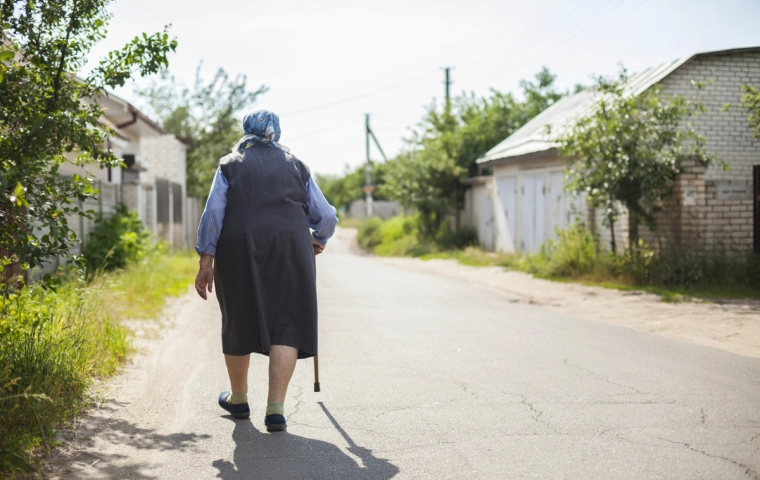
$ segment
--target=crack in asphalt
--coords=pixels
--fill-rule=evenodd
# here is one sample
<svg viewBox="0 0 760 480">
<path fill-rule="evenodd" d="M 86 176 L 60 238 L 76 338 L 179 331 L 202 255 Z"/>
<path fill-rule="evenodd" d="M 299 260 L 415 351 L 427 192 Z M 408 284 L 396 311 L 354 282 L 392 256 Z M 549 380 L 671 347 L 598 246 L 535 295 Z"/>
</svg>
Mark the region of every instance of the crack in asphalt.
<svg viewBox="0 0 760 480">
<path fill-rule="evenodd" d="M 570 363 L 566 357 L 563 362 L 566 366 L 576 368 L 582 370 L 591 374 L 601 379 L 607 383 L 617 386 L 627 388 L 633 390 L 634 393 L 648 395 L 649 393 L 641 391 L 635 387 L 615 382 L 611 380 L 607 377 L 594 371 L 584 367 Z"/>
<path fill-rule="evenodd" d="M 294 411 L 289 415 L 289 420 L 296 416 L 299 412 L 302 405 L 303 405 L 303 400 L 302 402 L 301 398 L 304 393 L 304 390 L 302 386 L 296 384 L 292 385 L 297 388 L 299 392 L 295 396 L 296 403 L 294 407 Z"/>
<path fill-rule="evenodd" d="M 746 476 L 753 480 L 760 480 L 760 474 L 750 466 L 733 459 L 719 455 L 712 454 L 696 448 L 689 444 L 688 443 L 671 440 L 666 438 L 653 435 L 650 434 L 651 436 L 670 443 L 684 446 L 689 450 L 711 458 L 727 461 L 743 469 Z"/>
<path fill-rule="evenodd" d="M 546 426 L 555 433 L 560 434 L 557 430 L 552 427 L 548 422 L 540 418 L 544 412 L 540 410 L 532 403 L 528 401 L 528 397 L 522 394 L 509 392 L 503 392 L 506 394 L 511 396 L 515 396 L 520 398 L 520 403 L 528 407 L 532 420 L 533 420 Z"/>
</svg>

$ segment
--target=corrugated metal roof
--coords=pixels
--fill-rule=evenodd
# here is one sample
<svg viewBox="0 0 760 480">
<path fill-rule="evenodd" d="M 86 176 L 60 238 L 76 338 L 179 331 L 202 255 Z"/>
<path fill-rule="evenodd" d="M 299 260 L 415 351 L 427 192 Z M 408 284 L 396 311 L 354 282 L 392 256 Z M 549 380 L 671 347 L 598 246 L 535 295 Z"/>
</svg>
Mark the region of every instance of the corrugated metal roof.
<svg viewBox="0 0 760 480">
<path fill-rule="evenodd" d="M 506 139 L 487 152 L 477 163 L 482 164 L 500 159 L 545 151 L 557 146 L 555 140 L 570 131 L 577 120 L 592 113 L 600 94 L 592 89 L 587 89 L 561 99 L 538 115 Z M 664 78 L 692 57 L 688 57 L 645 70 L 629 78 L 631 93 L 636 95 L 641 93 Z"/>
<path fill-rule="evenodd" d="M 509 137 L 487 152 L 477 163 L 482 164 L 511 157 L 546 151 L 557 146 L 556 139 L 569 132 L 577 120 L 592 113 L 594 107 L 600 94 L 591 90 L 586 90 L 563 98 L 545 110 Z M 748 47 L 700 53 L 651 68 L 632 76 L 629 80 L 632 94 L 637 95 L 654 85 L 688 61 L 701 55 L 725 55 L 737 53 L 760 51 L 760 47 Z"/>
</svg>

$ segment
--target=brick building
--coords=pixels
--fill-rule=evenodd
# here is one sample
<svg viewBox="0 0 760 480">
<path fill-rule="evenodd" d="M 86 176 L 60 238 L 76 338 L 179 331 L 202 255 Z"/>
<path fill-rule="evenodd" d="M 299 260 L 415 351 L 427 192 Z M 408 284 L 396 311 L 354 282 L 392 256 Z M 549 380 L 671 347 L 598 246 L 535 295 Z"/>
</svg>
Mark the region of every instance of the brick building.
<svg viewBox="0 0 760 480">
<path fill-rule="evenodd" d="M 676 178 L 673 197 L 665 201 L 654 232 L 640 226 L 640 237 L 651 245 L 661 248 L 672 245 L 730 252 L 744 252 L 760 246 L 760 208 L 758 197 L 760 190 L 760 140 L 753 138 L 745 110 L 741 108 L 742 85 L 760 85 L 760 47 L 754 47 L 701 53 L 647 70 L 630 77 L 632 94 L 640 93 L 656 84 L 660 84 L 664 96 L 681 95 L 702 102 L 708 110 L 691 120 L 697 131 L 706 137 L 708 152 L 729 164 L 729 170 L 691 166 Z M 482 245 L 507 252 L 535 252 L 560 229 L 566 227 L 575 215 L 592 228 L 602 245 L 610 246 L 610 229 L 601 225 L 602 214 L 586 206 L 583 198 L 576 197 L 564 191 L 565 160 L 558 156 L 555 140 L 572 128 L 576 120 L 591 113 L 598 98 L 594 91 L 583 91 L 560 100 L 488 152 L 478 161 L 480 169 L 492 171 L 493 175 L 472 179 L 465 216 L 478 231 Z M 627 245 L 628 218 L 624 211 L 615 225 L 617 245 Z M 695 88 L 693 82 L 705 82 L 702 89 Z"/>
<path fill-rule="evenodd" d="M 101 122 L 113 128 L 115 134 L 108 139 L 108 147 L 126 164 L 126 168 L 102 169 L 90 166 L 89 172 L 72 164 L 61 165 L 60 173 L 65 176 L 88 174 L 95 179 L 95 187 L 100 190 L 100 195 L 81 204 L 82 208 L 109 215 L 117 204 L 123 203 L 138 214 L 141 221 L 159 238 L 176 248 L 188 248 L 195 244 L 195 234 L 202 209 L 199 200 L 186 196 L 186 146 L 184 142 L 166 131 L 132 105 L 115 95 L 109 94 L 95 99 L 105 110 Z M 94 228 L 94 222 L 80 216 L 71 216 L 69 224 L 82 242 L 72 250 L 78 254 L 87 241 L 88 234 Z M 57 259 L 44 267 L 43 271 L 53 271 L 63 259 Z"/>
</svg>

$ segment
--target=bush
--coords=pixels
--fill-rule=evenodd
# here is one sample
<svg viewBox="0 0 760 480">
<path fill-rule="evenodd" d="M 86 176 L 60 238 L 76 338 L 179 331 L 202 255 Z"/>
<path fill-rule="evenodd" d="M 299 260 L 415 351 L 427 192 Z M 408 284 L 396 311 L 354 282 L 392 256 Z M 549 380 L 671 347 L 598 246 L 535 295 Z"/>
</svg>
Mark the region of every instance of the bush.
<svg viewBox="0 0 760 480">
<path fill-rule="evenodd" d="M 393 217 L 384 221 L 378 218 L 373 218 L 363 221 L 359 227 L 357 238 L 359 243 L 363 248 L 372 250 L 375 254 L 383 256 L 420 256 L 445 249 L 460 249 L 477 244 L 477 230 L 467 227 L 451 232 L 446 221 L 442 226 L 434 241 L 423 241 L 421 233 L 421 220 L 419 216 L 414 216 L 401 216 Z"/>
<path fill-rule="evenodd" d="M 138 262 L 156 248 L 147 229 L 140 220 L 136 213 L 131 211 L 123 204 L 119 204 L 115 209 L 114 215 L 107 217 L 99 215 L 95 222 L 95 227 L 88 237 L 83 254 L 89 272 L 94 272 L 98 269 L 109 271 L 125 268 L 129 264 Z"/>
<path fill-rule="evenodd" d="M 363 221 L 359 227 L 357 235 L 358 242 L 363 248 L 367 249 L 380 256 L 419 256 L 430 252 L 433 248 L 419 241 L 419 228 L 420 222 L 418 216 L 397 216 L 384 221 L 375 217 Z"/>
<path fill-rule="evenodd" d="M 697 294 L 701 296 L 756 296 L 760 291 L 760 256 L 749 253 L 745 255 L 731 255 L 715 252 L 701 252 L 687 249 L 669 248 L 656 252 L 642 241 L 634 248 L 617 255 L 600 252 L 595 238 L 579 224 L 567 230 L 558 232 L 558 238 L 546 244 L 539 254 L 523 256 L 514 266 L 528 272 L 546 276 L 588 280 L 595 282 L 610 282 L 635 286 L 674 289 L 683 294 Z"/>
<path fill-rule="evenodd" d="M 603 256 L 599 254 L 596 242 L 592 234 L 581 224 L 577 223 L 568 229 L 557 231 L 557 238 L 546 243 L 538 254 L 525 256 L 516 264 L 524 270 L 546 276 L 576 278 L 590 273 L 599 268 L 600 264 L 604 262 Z"/>
<path fill-rule="evenodd" d="M 465 249 L 465 248 L 478 245 L 479 242 L 477 230 L 473 227 L 463 227 L 454 231 L 448 231 L 439 236 L 437 243 L 444 249 Z"/>
<path fill-rule="evenodd" d="M 376 217 L 372 217 L 363 221 L 359 226 L 357 234 L 357 240 L 360 246 L 366 249 L 371 249 L 380 244 L 381 240 L 379 230 L 384 221 L 380 218 Z"/>
</svg>

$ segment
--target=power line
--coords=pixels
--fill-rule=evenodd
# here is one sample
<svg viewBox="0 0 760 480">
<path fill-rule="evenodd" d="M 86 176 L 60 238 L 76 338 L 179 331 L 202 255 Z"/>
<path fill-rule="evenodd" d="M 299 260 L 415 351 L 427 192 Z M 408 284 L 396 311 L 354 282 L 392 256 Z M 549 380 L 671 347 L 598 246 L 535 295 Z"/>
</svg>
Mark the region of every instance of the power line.
<svg viewBox="0 0 760 480">
<path fill-rule="evenodd" d="M 622 20 L 630 15 L 637 10 L 642 6 L 650 0 L 643 0 L 632 8 L 625 12 L 624 12 L 618 17 L 610 22 L 606 23 L 602 29 L 598 30 L 590 37 L 586 38 L 583 42 L 576 46 L 576 48 L 583 46 L 596 39 L 602 34 L 606 32 Z M 560 51 L 559 53 L 563 53 L 568 50 L 566 48 L 564 51 Z"/>
<path fill-rule="evenodd" d="M 599 14 L 589 16 L 587 13 L 596 8 L 598 13 L 606 13 L 608 14 L 620 6 L 625 0 L 620 0 L 616 3 L 612 4 L 605 0 L 594 3 L 590 3 L 583 8 L 575 11 L 572 17 L 563 19 L 564 27 L 557 30 L 553 30 L 551 34 L 543 37 L 543 41 L 534 44 L 530 47 L 519 52 L 518 55 L 510 59 L 510 63 L 516 63 L 522 61 L 539 50 L 549 45 L 559 43 L 558 41 L 567 38 L 565 45 L 567 45 L 575 39 L 580 30 L 579 25 L 585 26 L 591 21 L 595 21 Z M 491 77 L 513 69 L 513 67 L 498 70 L 476 77 L 465 78 L 463 81 L 476 81 Z M 546 29 L 550 26 L 543 25 L 534 30 L 536 31 Z M 613 7 L 605 11 L 603 7 L 611 4 Z M 571 37 L 566 37 L 569 32 Z M 528 37 L 533 34 L 527 34 Z"/>
<path fill-rule="evenodd" d="M 606 9 L 601 8 L 592 14 L 585 17 L 581 23 L 574 27 L 576 28 L 565 33 L 568 33 L 559 37 L 552 43 L 558 44 L 560 48 L 568 46 L 570 40 L 574 39 L 576 31 L 585 31 L 587 27 L 591 26 L 601 18 L 605 18 L 621 6 L 626 0 L 618 0 L 616 3 L 610 2 L 605 3 L 605 7 L 610 7 Z"/>
<path fill-rule="evenodd" d="M 281 116 L 292 116 L 301 114 L 325 109 L 356 101 L 381 93 L 395 89 L 415 82 L 432 74 L 432 71 L 418 76 L 417 76 L 400 83 L 362 94 L 328 103 L 314 106 L 303 109 L 282 113 Z"/>
</svg>

